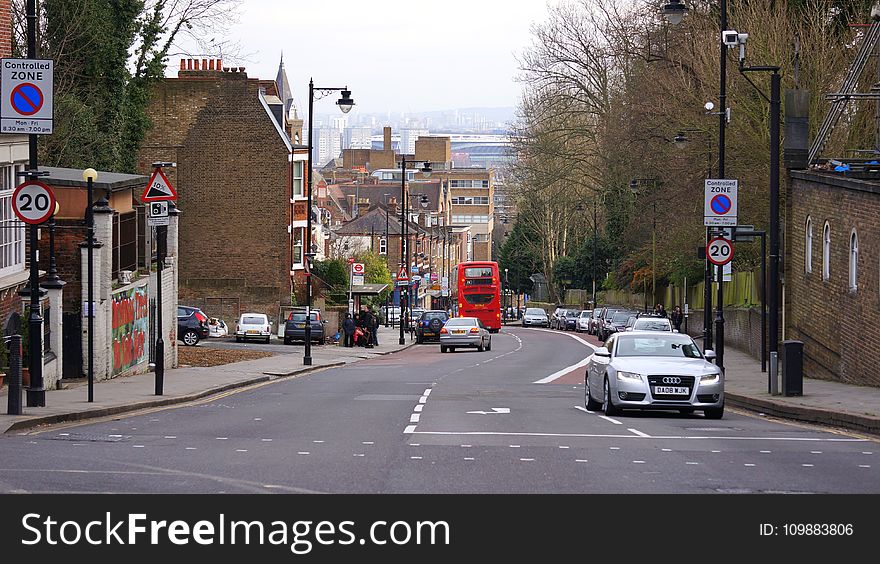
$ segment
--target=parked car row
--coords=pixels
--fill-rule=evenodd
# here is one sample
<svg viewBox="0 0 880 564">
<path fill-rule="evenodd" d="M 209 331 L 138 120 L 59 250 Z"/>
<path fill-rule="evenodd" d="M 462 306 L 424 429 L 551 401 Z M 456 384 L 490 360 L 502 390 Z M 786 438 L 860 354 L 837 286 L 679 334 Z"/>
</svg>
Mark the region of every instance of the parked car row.
<svg viewBox="0 0 880 564">
<path fill-rule="evenodd" d="M 195 346 L 202 340 L 211 337 L 235 336 L 236 342 L 255 340 L 270 344 L 273 333 L 273 324 L 265 313 L 244 313 L 240 315 L 233 329 L 229 328 L 223 320 L 210 317 L 198 307 L 180 305 L 177 309 L 178 325 L 177 338 L 188 346 Z M 284 344 L 305 340 L 305 309 L 292 311 L 285 320 L 284 333 Z M 312 308 L 311 313 L 311 341 L 320 344 L 326 343 L 325 323 L 320 310 Z"/>
</svg>

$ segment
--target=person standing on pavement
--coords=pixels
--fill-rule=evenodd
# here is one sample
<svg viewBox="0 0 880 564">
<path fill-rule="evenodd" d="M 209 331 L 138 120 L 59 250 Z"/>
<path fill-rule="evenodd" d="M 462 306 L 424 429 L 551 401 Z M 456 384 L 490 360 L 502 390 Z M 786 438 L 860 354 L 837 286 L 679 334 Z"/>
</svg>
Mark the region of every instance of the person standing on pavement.
<svg viewBox="0 0 880 564">
<path fill-rule="evenodd" d="M 671 322 L 675 330 L 680 333 L 681 331 L 681 325 L 683 321 L 683 314 L 680 306 L 676 305 L 673 310 L 671 317 Z"/>
<path fill-rule="evenodd" d="M 663 305 L 664 304 L 657 304 L 655 311 L 656 314 L 661 317 L 665 318 L 667 317 L 667 313 Z"/>
<path fill-rule="evenodd" d="M 370 315 L 372 322 L 371 328 L 372 336 L 372 346 L 378 346 L 378 328 L 380 324 L 378 315 L 374 311 L 372 306 L 368 306 L 368 311 Z"/>
<path fill-rule="evenodd" d="M 344 335 L 344 346 L 350 348 L 354 346 L 354 337 L 355 329 L 356 325 L 350 313 L 346 313 L 345 319 L 342 324 L 342 327 Z"/>
</svg>

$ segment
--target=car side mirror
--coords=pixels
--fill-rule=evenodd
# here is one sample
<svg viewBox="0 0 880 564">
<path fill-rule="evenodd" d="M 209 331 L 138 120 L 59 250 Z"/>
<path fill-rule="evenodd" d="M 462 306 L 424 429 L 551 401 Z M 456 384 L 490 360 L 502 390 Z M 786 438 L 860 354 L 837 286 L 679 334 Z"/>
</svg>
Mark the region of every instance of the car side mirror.
<svg viewBox="0 0 880 564">
<path fill-rule="evenodd" d="M 610 358 L 611 354 L 609 350 L 605 347 L 598 347 L 594 352 L 594 356 L 605 357 Z"/>
<path fill-rule="evenodd" d="M 708 349 L 704 352 L 704 357 L 708 360 L 712 360 L 716 359 L 716 354 L 714 350 Z"/>
</svg>

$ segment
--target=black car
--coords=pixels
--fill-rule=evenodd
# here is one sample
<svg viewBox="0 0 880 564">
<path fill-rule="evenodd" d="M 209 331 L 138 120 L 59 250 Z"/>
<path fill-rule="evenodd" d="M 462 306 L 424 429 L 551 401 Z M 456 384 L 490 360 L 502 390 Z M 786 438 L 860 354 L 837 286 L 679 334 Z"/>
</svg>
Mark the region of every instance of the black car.
<svg viewBox="0 0 880 564">
<path fill-rule="evenodd" d="M 446 311 L 440 310 L 429 310 L 423 312 L 416 323 L 416 342 L 420 344 L 429 339 L 440 339 L 440 332 L 449 317 Z"/>
<path fill-rule="evenodd" d="M 571 330 L 577 330 L 577 320 L 580 315 L 580 310 L 574 309 L 570 309 L 566 310 L 564 315 L 562 318 L 563 322 L 560 327 L 561 329 L 566 331 Z"/>
<path fill-rule="evenodd" d="M 198 308 L 189 306 L 178 306 L 177 310 L 178 320 L 178 340 L 182 341 L 185 345 L 192 346 L 196 345 L 200 340 L 208 338 L 210 331 L 208 323 L 208 316 Z"/>
<path fill-rule="evenodd" d="M 305 310 L 296 310 L 291 312 L 285 322 L 284 339 L 284 344 L 287 345 L 291 344 L 295 341 L 305 341 L 306 325 L 306 315 Z M 321 345 L 326 343 L 325 326 L 326 320 L 324 320 L 319 310 L 312 308 L 310 311 L 311 324 L 310 335 L 310 340 Z"/>
</svg>

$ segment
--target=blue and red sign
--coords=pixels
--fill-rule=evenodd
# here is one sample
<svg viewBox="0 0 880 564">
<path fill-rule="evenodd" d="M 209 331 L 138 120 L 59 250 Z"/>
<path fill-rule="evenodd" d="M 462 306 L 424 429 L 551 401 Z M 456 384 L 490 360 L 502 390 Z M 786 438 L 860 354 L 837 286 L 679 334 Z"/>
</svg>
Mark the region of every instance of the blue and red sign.
<svg viewBox="0 0 880 564">
<path fill-rule="evenodd" d="M 732 202 L 729 196 L 722 194 L 720 194 L 713 197 L 710 205 L 713 212 L 719 215 L 725 215 L 731 210 L 732 206 Z"/>
<path fill-rule="evenodd" d="M 10 101 L 14 110 L 18 113 L 24 116 L 30 116 L 36 114 L 43 107 L 44 97 L 40 88 L 31 83 L 22 83 L 12 89 Z"/>
</svg>

